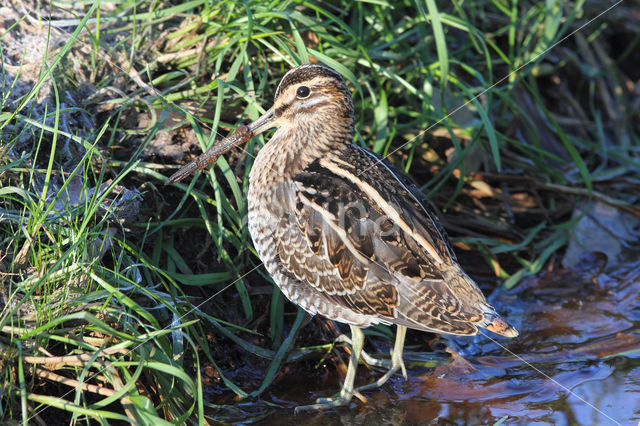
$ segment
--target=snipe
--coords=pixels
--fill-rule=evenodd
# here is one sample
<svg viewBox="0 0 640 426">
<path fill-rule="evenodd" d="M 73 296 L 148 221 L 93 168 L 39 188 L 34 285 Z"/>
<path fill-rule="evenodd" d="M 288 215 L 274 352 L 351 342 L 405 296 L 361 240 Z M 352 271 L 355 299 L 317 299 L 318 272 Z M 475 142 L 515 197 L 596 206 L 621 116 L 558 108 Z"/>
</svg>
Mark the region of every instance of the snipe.
<svg viewBox="0 0 640 426">
<path fill-rule="evenodd" d="M 169 183 L 177 181 L 215 161 L 219 156 L 269 128 L 278 127 L 270 140 L 259 152 L 251 169 L 248 196 L 248 225 L 256 248 L 268 271 L 287 298 L 312 314 L 319 314 L 350 325 L 352 352 L 344 384 L 338 397 L 324 399 L 300 409 L 325 408 L 349 404 L 354 391 L 354 378 L 364 339 L 361 329 L 375 323 L 396 324 L 398 328 L 389 369 L 379 380 L 359 390 L 379 386 L 400 369 L 405 374 L 402 353 L 406 328 L 461 335 L 475 335 L 481 327 L 507 337 L 517 336 L 518 332 L 501 318 L 487 301 L 475 283 L 460 267 L 446 235 L 427 199 L 405 174 L 391 164 L 371 152 L 352 143 L 354 132 L 354 113 L 351 95 L 340 74 L 323 65 L 304 65 L 293 69 L 284 76 L 277 88 L 273 107 L 249 126 L 240 126 L 236 132 L 170 177 Z"/>
</svg>

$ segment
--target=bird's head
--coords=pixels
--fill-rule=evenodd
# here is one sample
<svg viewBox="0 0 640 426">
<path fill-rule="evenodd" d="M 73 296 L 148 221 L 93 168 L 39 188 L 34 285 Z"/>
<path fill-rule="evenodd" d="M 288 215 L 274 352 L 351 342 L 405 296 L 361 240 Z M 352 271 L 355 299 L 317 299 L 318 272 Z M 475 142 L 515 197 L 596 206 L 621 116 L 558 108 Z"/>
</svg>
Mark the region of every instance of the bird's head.
<svg viewBox="0 0 640 426">
<path fill-rule="evenodd" d="M 327 66 L 316 64 L 308 64 L 294 68 L 285 74 L 278 86 L 275 94 L 274 105 L 256 120 L 248 125 L 239 127 L 233 135 L 222 140 L 196 159 L 186 165 L 168 179 L 167 183 L 177 182 L 196 170 L 200 170 L 213 163 L 219 156 L 244 143 L 251 138 L 271 128 L 280 127 L 282 134 L 296 134 L 291 139 L 298 141 L 305 140 L 309 143 L 323 144 L 329 149 L 329 143 L 339 145 L 345 142 L 351 142 L 354 132 L 354 109 L 351 95 L 341 75 Z"/>
<path fill-rule="evenodd" d="M 353 126 L 353 105 L 351 95 L 341 75 L 329 67 L 316 64 L 310 64 L 297 67 L 289 71 L 282 79 L 276 91 L 273 108 L 274 119 L 277 126 L 298 126 L 308 121 L 324 123 L 328 121 L 338 121 L 350 126 Z"/>
</svg>

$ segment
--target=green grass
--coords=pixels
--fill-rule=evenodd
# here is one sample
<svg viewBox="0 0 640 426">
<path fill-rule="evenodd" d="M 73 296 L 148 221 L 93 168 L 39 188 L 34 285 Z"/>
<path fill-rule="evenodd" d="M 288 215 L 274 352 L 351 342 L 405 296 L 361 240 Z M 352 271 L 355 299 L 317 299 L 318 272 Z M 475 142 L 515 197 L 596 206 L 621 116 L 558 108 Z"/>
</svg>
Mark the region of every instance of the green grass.
<svg viewBox="0 0 640 426">
<path fill-rule="evenodd" d="M 446 214 L 447 226 L 459 245 L 479 252 L 507 288 L 541 269 L 568 241 L 574 221 L 571 215 L 574 202 L 599 197 L 623 207 L 638 201 L 630 183 L 638 179 L 640 144 L 636 124 L 639 107 L 628 88 L 629 69 L 639 37 L 631 37 L 625 51 L 611 52 L 613 16 L 605 15 L 554 48 L 555 44 L 593 17 L 580 2 L 561 8 L 554 1 L 336 2 L 331 5 L 309 2 L 133 2 L 126 0 L 88 6 L 64 2 L 30 12 L 0 36 L 2 43 L 19 35 L 20 24 L 40 26 L 43 43 L 51 45 L 45 62 L 24 94 L 19 84 L 32 58 L 11 56 L 3 43 L 0 126 L 0 284 L 5 300 L 0 306 L 0 420 L 52 419 L 57 418 L 158 424 L 211 421 L 226 406 L 204 397 L 201 373 L 207 365 L 218 371 L 219 383 L 242 398 L 255 398 L 268 388 L 285 361 L 324 357 L 332 345 L 312 346 L 318 330 L 296 342 L 304 318 L 274 290 L 253 249 L 246 225 L 246 193 L 254 149 L 266 140 L 261 136 L 249 142 L 243 154 L 220 159 L 215 166 L 184 184 L 164 188 L 164 180 L 183 162 L 145 152 L 163 134 L 196 142 L 195 155 L 240 123 L 253 119 L 270 106 L 279 79 L 290 67 L 313 60 L 333 67 L 343 75 L 352 89 L 357 112 L 358 142 L 386 156 L 407 171 Z M 225 354 L 230 346 L 263 359 L 263 375 L 251 384 L 234 382 Z M 489 194 L 478 198 L 472 190 Z"/>
</svg>

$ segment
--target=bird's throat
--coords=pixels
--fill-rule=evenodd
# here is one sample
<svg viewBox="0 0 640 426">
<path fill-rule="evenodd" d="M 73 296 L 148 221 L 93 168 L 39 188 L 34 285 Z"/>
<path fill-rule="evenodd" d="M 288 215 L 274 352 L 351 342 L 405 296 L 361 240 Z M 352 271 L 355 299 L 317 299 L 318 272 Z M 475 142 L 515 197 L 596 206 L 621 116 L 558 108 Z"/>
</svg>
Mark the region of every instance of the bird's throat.
<svg viewBox="0 0 640 426">
<path fill-rule="evenodd" d="M 279 127 L 263 148 L 259 151 L 251 171 L 250 178 L 252 182 L 260 182 L 267 184 L 287 180 L 299 173 L 316 160 L 331 155 L 340 153 L 352 140 L 353 131 L 348 128 L 341 129 L 334 126 L 327 126 L 327 123 L 306 123 L 295 125 Z"/>
</svg>

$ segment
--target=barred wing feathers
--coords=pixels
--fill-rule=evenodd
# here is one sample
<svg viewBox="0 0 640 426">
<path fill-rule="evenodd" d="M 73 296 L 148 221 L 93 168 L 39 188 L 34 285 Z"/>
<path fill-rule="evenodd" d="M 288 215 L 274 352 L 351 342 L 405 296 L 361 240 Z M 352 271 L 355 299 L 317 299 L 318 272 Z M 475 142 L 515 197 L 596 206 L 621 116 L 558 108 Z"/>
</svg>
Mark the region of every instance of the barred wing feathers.
<svg viewBox="0 0 640 426">
<path fill-rule="evenodd" d="M 446 236 L 429 202 L 404 174 L 364 149 L 351 145 L 344 152 L 317 160 L 294 177 L 287 196 L 296 209 L 282 218 L 275 237 L 280 262 L 289 273 L 333 303 L 370 318 L 372 322 L 394 323 L 417 329 L 456 334 L 476 334 L 478 325 L 508 336 L 516 332 L 495 313 L 475 284 L 460 268 Z"/>
</svg>

